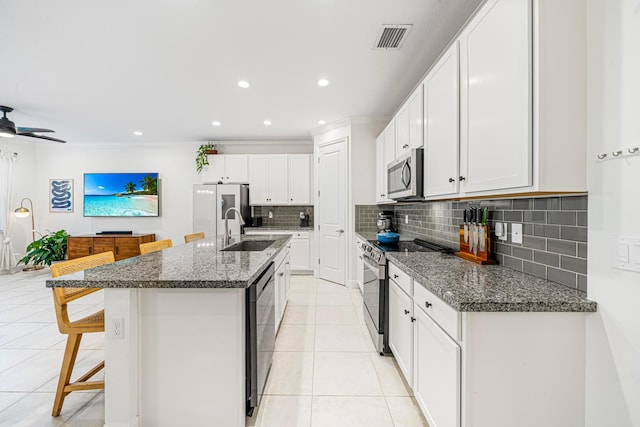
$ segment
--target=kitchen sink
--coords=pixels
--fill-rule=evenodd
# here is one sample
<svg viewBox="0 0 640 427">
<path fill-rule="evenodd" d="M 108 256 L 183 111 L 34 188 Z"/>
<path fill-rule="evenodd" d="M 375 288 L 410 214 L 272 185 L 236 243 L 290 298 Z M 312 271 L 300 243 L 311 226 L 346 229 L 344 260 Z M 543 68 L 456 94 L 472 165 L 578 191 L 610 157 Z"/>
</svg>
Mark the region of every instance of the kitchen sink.
<svg viewBox="0 0 640 427">
<path fill-rule="evenodd" d="M 275 240 L 245 240 L 229 246 L 220 251 L 261 251 L 265 249 L 275 242 Z"/>
</svg>

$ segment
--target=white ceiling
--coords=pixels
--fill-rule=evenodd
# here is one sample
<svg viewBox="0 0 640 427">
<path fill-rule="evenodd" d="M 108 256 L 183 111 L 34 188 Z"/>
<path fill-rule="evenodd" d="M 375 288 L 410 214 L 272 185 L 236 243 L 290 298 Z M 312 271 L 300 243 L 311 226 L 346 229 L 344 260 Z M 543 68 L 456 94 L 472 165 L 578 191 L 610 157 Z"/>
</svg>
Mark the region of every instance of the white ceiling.
<svg viewBox="0 0 640 427">
<path fill-rule="evenodd" d="M 390 116 L 482 0 L 54 0 L 0 0 L 0 103 L 17 109 L 9 116 L 18 126 L 47 127 L 57 130 L 54 136 L 73 142 L 169 142 L 206 140 L 307 139 L 320 118 L 329 122 L 351 116 Z M 400 51 L 373 50 L 374 41 L 382 24 L 414 24 Z M 315 84 L 319 78 L 328 78 L 331 84 L 324 89 Z M 250 81 L 250 89 L 238 88 L 237 80 Z M 266 118 L 274 122 L 269 128 L 261 124 Z M 222 122 L 222 127 L 211 126 L 213 119 Z M 135 129 L 144 132 L 142 137 L 132 135 Z M 27 143 L 37 140 L 21 137 Z"/>
</svg>

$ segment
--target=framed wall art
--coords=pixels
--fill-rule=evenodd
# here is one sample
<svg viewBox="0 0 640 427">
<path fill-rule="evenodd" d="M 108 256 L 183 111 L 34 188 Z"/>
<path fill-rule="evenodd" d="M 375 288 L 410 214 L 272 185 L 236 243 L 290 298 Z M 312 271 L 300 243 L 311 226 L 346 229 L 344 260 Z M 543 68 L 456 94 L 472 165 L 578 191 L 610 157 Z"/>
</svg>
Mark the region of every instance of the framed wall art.
<svg viewBox="0 0 640 427">
<path fill-rule="evenodd" d="M 49 212 L 56 213 L 73 213 L 73 200 L 74 192 L 73 179 L 49 179 Z"/>
</svg>

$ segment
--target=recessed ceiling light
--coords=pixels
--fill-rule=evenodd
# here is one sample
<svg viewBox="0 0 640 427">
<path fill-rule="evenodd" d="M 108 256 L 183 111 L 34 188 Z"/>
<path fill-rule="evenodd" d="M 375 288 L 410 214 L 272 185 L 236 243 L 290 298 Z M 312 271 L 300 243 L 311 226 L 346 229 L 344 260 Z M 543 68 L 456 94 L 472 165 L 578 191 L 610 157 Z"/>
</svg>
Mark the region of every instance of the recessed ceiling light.
<svg viewBox="0 0 640 427">
<path fill-rule="evenodd" d="M 139 131 L 134 131 L 133 134 L 137 136 L 142 136 L 143 134 L 143 132 Z"/>
<path fill-rule="evenodd" d="M 242 80 L 238 82 L 238 86 L 242 88 L 249 88 L 250 86 L 249 82 Z"/>
<path fill-rule="evenodd" d="M 324 120 L 319 120 L 317 123 L 320 125 L 325 125 L 326 123 L 326 121 Z"/>
<path fill-rule="evenodd" d="M 221 126 L 221 122 L 217 121 L 213 121 L 212 124 L 214 126 Z"/>
<path fill-rule="evenodd" d="M 325 87 L 329 85 L 329 81 L 326 79 L 321 79 L 317 81 L 318 86 Z"/>
<path fill-rule="evenodd" d="M 263 123 L 264 125 L 269 126 L 273 123 L 269 120 L 264 120 Z"/>
</svg>

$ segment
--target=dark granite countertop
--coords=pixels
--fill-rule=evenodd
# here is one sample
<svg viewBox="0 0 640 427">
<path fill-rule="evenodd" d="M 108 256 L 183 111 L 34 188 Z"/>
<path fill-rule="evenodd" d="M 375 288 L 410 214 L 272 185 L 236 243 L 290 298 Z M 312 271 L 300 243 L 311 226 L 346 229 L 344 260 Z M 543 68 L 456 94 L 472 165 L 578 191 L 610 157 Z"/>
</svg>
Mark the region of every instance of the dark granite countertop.
<svg viewBox="0 0 640 427">
<path fill-rule="evenodd" d="M 245 231 L 271 231 L 269 230 L 276 231 L 313 231 L 315 227 L 311 226 L 304 227 L 300 226 L 261 226 L 259 227 L 245 227 Z"/>
<path fill-rule="evenodd" d="M 360 232 L 355 232 L 356 236 L 356 237 L 360 238 L 364 240 L 376 240 L 377 238 L 377 232 L 368 232 L 358 231 Z"/>
<path fill-rule="evenodd" d="M 478 265 L 455 256 L 436 253 L 386 253 L 388 260 L 415 279 L 423 286 L 456 310 L 462 312 L 596 312 L 598 303 L 587 299 L 584 292 L 507 268 L 500 266 Z"/>
<path fill-rule="evenodd" d="M 223 238 L 201 240 L 191 243 L 178 245 L 168 249 L 127 259 L 81 272 L 63 276 L 59 278 L 47 280 L 47 287 L 114 288 L 245 288 L 250 286 L 292 237 L 288 235 L 260 235 L 252 236 L 242 235 L 240 240 L 275 240 L 273 244 L 264 250 L 247 252 L 221 251 Z M 234 244 L 239 239 L 231 240 Z"/>
</svg>

